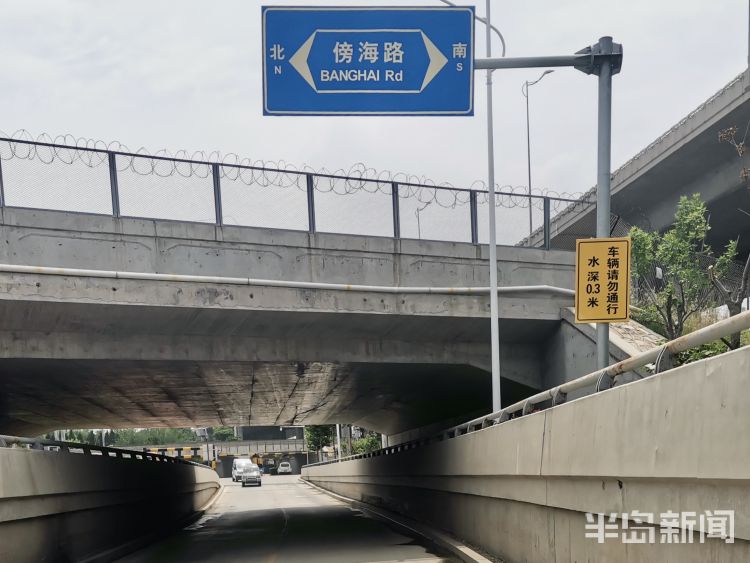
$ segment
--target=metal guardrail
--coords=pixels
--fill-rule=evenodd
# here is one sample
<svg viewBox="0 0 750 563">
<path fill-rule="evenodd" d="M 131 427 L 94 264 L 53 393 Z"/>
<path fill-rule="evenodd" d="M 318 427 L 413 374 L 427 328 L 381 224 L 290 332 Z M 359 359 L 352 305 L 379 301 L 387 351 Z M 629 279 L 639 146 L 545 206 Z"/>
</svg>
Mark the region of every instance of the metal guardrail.
<svg viewBox="0 0 750 563">
<path fill-rule="evenodd" d="M 174 209 L 183 202 L 166 201 L 172 208 L 172 217 L 162 204 L 154 216 L 129 215 L 123 210 L 122 201 L 126 180 L 131 183 L 133 175 L 152 176 L 165 183 L 172 174 L 182 180 L 191 177 L 206 181 L 201 186 L 201 206 L 208 204 L 212 190 L 213 208 L 210 215 L 206 209 L 200 209 L 201 219 L 187 219 L 194 222 L 213 223 L 218 226 L 231 225 L 264 226 L 227 221 L 227 195 L 224 191 L 223 182 L 245 181 L 244 176 L 249 175 L 253 183 L 263 187 L 286 187 L 293 185 L 305 192 L 307 213 L 307 232 L 346 232 L 320 229 L 321 211 L 316 208 L 316 192 L 339 192 L 333 187 L 336 182 L 345 183 L 344 196 L 360 191 L 371 193 L 379 192 L 390 198 L 390 212 L 382 218 L 380 225 L 392 224 L 390 237 L 399 239 L 462 241 L 480 244 L 480 223 L 484 227 L 484 212 L 479 213 L 480 206 L 489 205 L 487 191 L 360 176 L 351 176 L 230 163 L 127 152 L 95 147 L 69 145 L 0 137 L 0 144 L 7 143 L 11 156 L 0 154 L 0 207 L 12 207 L 82 212 L 73 208 L 71 195 L 54 207 L 37 204 L 10 205 L 8 201 L 12 179 L 3 170 L 3 164 L 14 160 L 39 161 L 39 166 L 49 166 L 57 163 L 72 164 L 80 160 L 88 170 L 99 167 L 108 168 L 107 174 L 96 175 L 96 189 L 108 189 L 110 202 L 94 213 L 102 215 L 107 207 L 112 217 L 122 217 L 175 220 Z M 578 201 L 574 199 L 501 191 L 496 192 L 496 208 L 525 208 L 531 214 L 532 208 L 541 214 L 541 228 L 546 234 L 536 247 L 549 249 L 550 221 L 556 212 Z M 454 238 L 438 238 L 421 236 L 420 213 L 433 203 L 451 211 L 451 217 L 460 224 Z M 417 237 L 405 235 L 405 204 L 416 214 Z M 51 168 L 33 172 L 44 182 L 52 181 L 61 171 Z M 143 196 L 151 196 L 156 191 L 153 186 L 143 184 Z M 447 236 L 445 228 L 432 226 L 438 237 Z M 48 149 L 51 156 L 42 158 L 38 153 Z M 517 245 L 522 233 L 507 243 Z M 26 183 L 31 172 L 25 170 L 23 174 Z M 105 205 L 105 197 L 100 197 L 99 205 Z M 331 184 L 327 190 L 320 187 L 326 183 Z M 445 222 L 444 216 L 432 220 Z M 27 147 L 25 153 L 17 147 Z M 352 212 L 342 209 L 342 215 Z M 261 177 L 263 181 L 256 181 L 256 175 Z"/>
<path fill-rule="evenodd" d="M 257 454 L 260 455 L 276 453 L 302 453 L 306 451 L 304 439 L 278 439 L 233 441 L 219 442 L 215 442 L 214 444 L 220 454 L 231 454 L 246 455 L 242 452 L 247 452 L 247 455 Z"/>
<path fill-rule="evenodd" d="M 593 386 L 591 394 L 610 388 L 615 376 L 651 364 L 655 364 L 655 375 L 659 374 L 661 365 L 671 355 L 715 341 L 750 328 L 750 310 L 744 312 L 668 342 L 662 345 L 581 377 L 567 382 L 517 402 L 498 411 L 449 428 L 436 435 L 381 449 L 370 453 L 353 455 L 343 458 L 310 464 L 302 467 L 310 467 L 350 460 L 389 455 L 460 436 L 502 423 L 515 418 L 557 406 L 564 402 L 570 392 Z M 539 405 L 543 406 L 539 409 L 535 409 Z"/>
<path fill-rule="evenodd" d="M 197 449 L 204 448 L 207 443 L 219 447 L 227 448 L 238 447 L 245 447 L 249 446 L 260 451 L 271 450 L 277 451 L 285 446 L 296 451 L 304 451 L 304 440 L 301 438 L 289 438 L 285 439 L 268 439 L 248 440 L 204 441 L 173 443 L 148 445 L 127 447 L 126 449 L 138 448 L 139 450 L 143 448 L 151 450 L 166 450 L 173 451 L 181 449 Z"/>
<path fill-rule="evenodd" d="M 127 459 L 135 461 L 180 464 L 184 464 L 205 467 L 205 465 L 183 459 L 165 455 L 131 450 L 78 443 L 12 436 L 0 435 L 0 447 L 9 448 L 17 447 L 31 450 L 52 451 L 60 453 L 107 457 L 121 459 Z"/>
</svg>

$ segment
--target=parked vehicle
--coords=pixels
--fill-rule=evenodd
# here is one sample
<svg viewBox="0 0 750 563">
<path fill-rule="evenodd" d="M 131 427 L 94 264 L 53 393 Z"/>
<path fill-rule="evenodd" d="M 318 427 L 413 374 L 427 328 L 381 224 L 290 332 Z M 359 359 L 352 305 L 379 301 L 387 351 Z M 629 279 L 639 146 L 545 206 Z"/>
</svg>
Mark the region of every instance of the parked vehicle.
<svg viewBox="0 0 750 563">
<path fill-rule="evenodd" d="M 232 480 L 236 482 L 240 481 L 246 467 L 255 465 L 250 458 L 235 458 L 232 463 Z"/>
<path fill-rule="evenodd" d="M 260 468 L 256 464 L 252 463 L 243 467 L 243 471 L 241 477 L 242 488 L 249 484 L 253 484 L 258 486 L 262 486 L 262 474 Z"/>
<path fill-rule="evenodd" d="M 277 474 L 291 474 L 292 472 L 292 468 L 290 463 L 285 461 L 280 463 L 277 470 Z"/>
</svg>

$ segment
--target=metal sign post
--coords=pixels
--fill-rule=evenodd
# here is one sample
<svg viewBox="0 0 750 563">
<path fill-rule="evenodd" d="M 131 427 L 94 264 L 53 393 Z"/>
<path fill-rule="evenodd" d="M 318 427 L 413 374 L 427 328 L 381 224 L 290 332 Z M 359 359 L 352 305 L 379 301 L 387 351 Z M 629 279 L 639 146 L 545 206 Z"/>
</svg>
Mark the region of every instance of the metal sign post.
<svg viewBox="0 0 750 563">
<path fill-rule="evenodd" d="M 611 37 L 602 37 L 596 44 L 585 48 L 570 56 L 527 57 L 511 58 L 491 58 L 475 61 L 475 69 L 493 69 L 555 67 L 573 67 L 587 74 L 595 74 L 599 76 L 598 117 L 597 204 L 597 236 L 609 237 L 610 223 L 610 175 L 611 135 L 611 103 L 612 93 L 611 82 L 612 76 L 620 71 L 623 53 L 621 45 L 613 42 Z M 609 333 L 607 324 L 601 323 L 597 325 L 597 367 L 602 369 L 609 364 Z M 493 390 L 495 384 L 499 385 L 499 374 L 495 374 L 493 369 Z M 500 409 L 495 405 L 495 411 Z M 494 339 L 492 345 L 496 346 Z"/>
<path fill-rule="evenodd" d="M 597 175 L 596 234 L 597 238 L 605 238 L 610 236 L 611 164 L 611 112 L 612 90 L 612 67 L 608 64 L 599 65 L 598 80 L 598 144 Z M 605 369 L 610 363 L 609 348 L 609 324 L 600 322 L 597 326 L 597 369 Z M 613 44 L 611 37 L 605 37 L 599 40 L 599 50 L 603 55 L 612 54 Z"/>
</svg>

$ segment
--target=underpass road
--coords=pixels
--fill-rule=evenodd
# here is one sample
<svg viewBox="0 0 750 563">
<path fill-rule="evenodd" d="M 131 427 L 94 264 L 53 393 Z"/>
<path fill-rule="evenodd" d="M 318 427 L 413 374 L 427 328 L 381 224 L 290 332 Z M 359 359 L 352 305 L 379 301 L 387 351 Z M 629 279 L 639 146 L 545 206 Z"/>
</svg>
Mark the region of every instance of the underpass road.
<svg viewBox="0 0 750 563">
<path fill-rule="evenodd" d="M 121 559 L 120 563 L 179 562 L 337 563 L 458 563 L 457 559 L 419 536 L 410 537 L 300 481 L 298 476 L 279 476 L 265 475 L 262 487 L 242 487 L 228 479 L 222 479 L 225 490 L 222 496 L 201 519 L 173 536 Z"/>
</svg>

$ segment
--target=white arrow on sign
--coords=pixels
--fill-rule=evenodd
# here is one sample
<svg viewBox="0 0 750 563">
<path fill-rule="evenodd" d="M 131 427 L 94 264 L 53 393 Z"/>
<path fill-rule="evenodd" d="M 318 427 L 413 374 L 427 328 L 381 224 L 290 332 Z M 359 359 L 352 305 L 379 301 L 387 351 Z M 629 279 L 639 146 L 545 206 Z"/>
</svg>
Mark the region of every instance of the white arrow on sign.
<svg viewBox="0 0 750 563">
<path fill-rule="evenodd" d="M 430 59 L 430 62 L 422 85 L 420 91 L 421 92 L 438 73 L 447 64 L 448 60 L 442 53 L 429 39 L 424 33 L 420 31 L 422 37 Z"/>
<path fill-rule="evenodd" d="M 312 88 L 317 92 L 317 88 L 314 81 L 308 65 L 307 60 L 317 32 L 316 30 L 305 42 L 290 59 L 290 63 Z"/>
<path fill-rule="evenodd" d="M 313 89 L 316 93 L 418 93 L 423 91 L 426 87 L 449 61 L 427 36 L 420 30 L 366 30 L 348 30 L 346 31 L 367 32 L 381 31 L 416 32 L 421 34 L 430 61 L 420 90 L 389 90 L 385 91 L 361 90 L 318 90 L 308 64 L 308 58 L 316 36 L 318 32 L 332 32 L 337 30 L 316 30 L 302 45 L 289 60 L 291 65 Z"/>
</svg>

